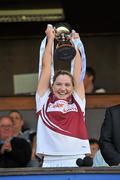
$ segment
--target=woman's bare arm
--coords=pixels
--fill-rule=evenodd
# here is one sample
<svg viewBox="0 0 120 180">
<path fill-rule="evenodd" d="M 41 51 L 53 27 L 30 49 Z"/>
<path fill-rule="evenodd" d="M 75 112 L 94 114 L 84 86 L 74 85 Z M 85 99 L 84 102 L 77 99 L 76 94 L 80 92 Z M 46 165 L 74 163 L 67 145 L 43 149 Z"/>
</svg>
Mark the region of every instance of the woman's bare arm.
<svg viewBox="0 0 120 180">
<path fill-rule="evenodd" d="M 38 81 L 38 86 L 37 91 L 41 97 L 42 96 L 43 96 L 46 90 L 49 88 L 51 75 L 51 71 L 52 55 L 52 48 L 55 36 L 55 33 L 53 28 L 51 27 L 47 27 L 46 31 L 45 31 L 47 38 L 47 42 L 45 50 L 43 57 L 42 64 L 42 69 L 41 74 Z"/>
<path fill-rule="evenodd" d="M 84 83 L 83 82 L 80 77 L 82 70 L 82 61 L 80 53 L 78 48 L 76 46 L 76 55 L 74 61 L 73 77 L 74 79 L 74 88 L 77 93 L 80 97 L 82 99 L 86 98 L 85 97 Z M 74 36 L 74 38 L 79 38 L 79 34 L 77 33 L 75 33 Z"/>
</svg>

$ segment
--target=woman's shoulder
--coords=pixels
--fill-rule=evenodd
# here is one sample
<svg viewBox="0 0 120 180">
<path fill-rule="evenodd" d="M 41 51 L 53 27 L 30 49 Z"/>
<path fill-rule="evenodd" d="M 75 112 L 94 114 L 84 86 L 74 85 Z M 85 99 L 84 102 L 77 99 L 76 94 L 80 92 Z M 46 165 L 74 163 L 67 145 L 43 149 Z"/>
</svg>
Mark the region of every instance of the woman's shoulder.
<svg viewBox="0 0 120 180">
<path fill-rule="evenodd" d="M 39 98 L 44 98 L 45 96 L 49 96 L 51 93 L 50 89 L 47 89 L 43 95 L 44 96 L 40 96 L 38 92 L 38 90 L 35 95 L 37 100 L 37 98 L 41 99 Z"/>
<path fill-rule="evenodd" d="M 73 94 L 73 96 L 75 100 L 78 104 L 83 112 L 85 112 L 86 99 L 85 98 L 81 99 L 78 95 L 76 91 L 74 91 Z"/>
</svg>

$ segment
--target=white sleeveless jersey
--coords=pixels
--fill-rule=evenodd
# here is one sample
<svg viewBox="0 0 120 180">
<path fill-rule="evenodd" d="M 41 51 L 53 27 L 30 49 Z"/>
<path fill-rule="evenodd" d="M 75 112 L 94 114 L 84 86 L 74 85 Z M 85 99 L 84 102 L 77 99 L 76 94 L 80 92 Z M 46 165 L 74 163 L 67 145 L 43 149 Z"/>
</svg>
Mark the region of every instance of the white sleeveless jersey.
<svg viewBox="0 0 120 180">
<path fill-rule="evenodd" d="M 36 103 L 38 116 L 37 137 L 37 147 L 36 151 L 37 155 L 42 155 L 40 154 L 49 155 L 74 155 L 85 154 L 90 153 L 90 148 L 88 138 L 88 136 L 85 123 L 85 117 L 84 119 L 85 113 L 84 114 L 85 104 L 85 99 L 83 102 L 80 98 L 75 92 L 73 94 L 68 100 L 58 99 L 54 97 L 55 96 L 48 91 L 47 91 L 43 97 L 40 97 L 37 93 L 36 96 Z"/>
</svg>

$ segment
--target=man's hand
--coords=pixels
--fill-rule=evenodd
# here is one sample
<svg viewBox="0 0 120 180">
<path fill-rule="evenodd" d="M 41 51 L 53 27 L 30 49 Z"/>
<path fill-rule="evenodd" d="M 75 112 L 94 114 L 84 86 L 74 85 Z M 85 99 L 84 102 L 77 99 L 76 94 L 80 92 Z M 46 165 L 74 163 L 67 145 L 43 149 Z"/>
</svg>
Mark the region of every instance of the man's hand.
<svg viewBox="0 0 120 180">
<path fill-rule="evenodd" d="M 10 141 L 5 141 L 1 148 L 0 153 L 3 154 L 4 154 L 5 151 L 9 152 L 13 149 L 12 148 Z"/>
</svg>

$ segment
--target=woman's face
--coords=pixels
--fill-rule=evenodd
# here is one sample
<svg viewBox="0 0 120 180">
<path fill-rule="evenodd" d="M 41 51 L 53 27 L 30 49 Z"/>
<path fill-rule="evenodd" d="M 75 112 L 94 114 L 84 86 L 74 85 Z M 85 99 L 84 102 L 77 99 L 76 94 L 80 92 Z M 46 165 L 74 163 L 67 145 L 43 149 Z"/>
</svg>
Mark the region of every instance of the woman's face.
<svg viewBox="0 0 120 180">
<path fill-rule="evenodd" d="M 73 86 L 71 78 L 67 75 L 66 74 L 64 75 L 60 75 L 58 76 L 53 84 L 52 89 L 55 96 L 60 99 L 66 99 L 72 94 L 73 90 Z"/>
</svg>

